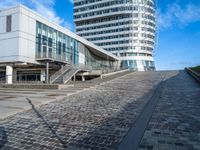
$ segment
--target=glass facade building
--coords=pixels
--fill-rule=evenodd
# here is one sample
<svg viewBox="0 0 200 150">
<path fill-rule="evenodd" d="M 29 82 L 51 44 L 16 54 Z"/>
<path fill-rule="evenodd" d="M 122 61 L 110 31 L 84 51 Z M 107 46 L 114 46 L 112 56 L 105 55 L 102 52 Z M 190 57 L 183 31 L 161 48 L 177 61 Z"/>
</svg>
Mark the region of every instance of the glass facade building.
<svg viewBox="0 0 200 150">
<path fill-rule="evenodd" d="M 154 64 L 153 53 L 155 45 L 156 35 L 156 9 L 155 0 L 111 0 L 107 1 L 103 0 L 74 0 L 74 18 L 76 26 L 76 33 L 97 45 L 121 58 L 121 66 L 124 67 L 134 68 L 140 70 L 154 70 L 155 68 Z"/>
<path fill-rule="evenodd" d="M 17 82 L 23 82 L 36 81 L 40 83 L 56 83 L 63 84 L 75 77 L 76 75 L 85 80 L 84 77 L 98 76 L 107 71 L 114 71 L 119 68 L 119 58 L 100 47 L 55 23 L 37 13 L 22 5 L 18 5 L 10 8 L 1 10 L 0 13 L 0 42 L 2 53 L 0 53 L 0 77 L 5 83 L 10 84 Z"/>
<path fill-rule="evenodd" d="M 38 22 L 37 21 L 36 28 L 36 57 L 39 58 L 44 58 L 53 59 L 59 61 L 66 62 L 72 64 L 78 64 L 79 53 L 78 48 L 78 41 L 77 41 L 70 37 L 48 26 L 42 23 Z"/>
<path fill-rule="evenodd" d="M 46 25 L 42 23 L 37 21 L 36 26 L 36 56 L 37 60 L 43 60 L 48 59 L 56 61 L 75 65 L 79 65 L 80 61 L 79 60 L 79 55 L 81 55 L 82 54 L 84 58 L 83 59 L 85 60 L 82 65 L 87 66 L 98 69 L 103 68 L 112 68 L 113 64 L 112 61 L 108 61 L 106 58 L 102 58 L 93 54 L 91 50 L 83 44 L 78 41 L 75 39 L 63 33 L 58 31 L 53 28 Z"/>
</svg>

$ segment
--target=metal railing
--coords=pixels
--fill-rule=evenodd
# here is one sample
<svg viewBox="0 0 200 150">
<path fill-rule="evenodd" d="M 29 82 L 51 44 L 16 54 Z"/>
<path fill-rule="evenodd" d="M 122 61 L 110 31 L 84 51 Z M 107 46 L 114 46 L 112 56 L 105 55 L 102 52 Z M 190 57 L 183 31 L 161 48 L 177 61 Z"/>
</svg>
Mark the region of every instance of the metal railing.
<svg viewBox="0 0 200 150">
<path fill-rule="evenodd" d="M 65 83 L 71 79 L 77 72 L 82 71 L 88 71 L 88 72 L 92 71 L 92 67 L 90 67 L 83 65 L 71 65 L 73 64 L 65 66 L 58 71 L 50 77 L 50 83 L 52 83 L 56 81 L 58 79 L 62 77 L 62 83 Z"/>
<path fill-rule="evenodd" d="M 63 83 L 67 83 L 76 73 L 80 71 L 80 68 L 72 68 L 68 73 L 63 76 Z"/>
<path fill-rule="evenodd" d="M 50 77 L 50 83 L 52 83 L 58 79 L 60 76 L 60 80 L 64 83 L 65 83 L 71 79 L 76 73 L 81 72 L 88 72 L 92 73 L 92 71 L 96 71 L 100 73 L 101 74 L 105 74 L 122 70 L 127 70 L 127 68 L 120 68 L 116 66 L 114 67 L 97 67 L 89 66 L 81 64 L 77 65 L 72 64 L 70 65 L 66 65 L 64 66 L 52 75 Z M 12 83 L 17 84 L 44 84 L 46 76 L 39 73 L 31 73 L 27 74 L 19 73 L 21 74 L 13 75 L 12 78 Z M 6 75 L 0 77 L 0 84 L 5 84 L 8 77 Z"/>
<path fill-rule="evenodd" d="M 37 53 L 36 56 L 37 59 L 52 59 L 65 62 L 69 62 L 68 61 L 66 57 L 66 55 L 57 54 L 49 52 L 47 53 L 48 52 L 45 52 L 41 53 Z"/>
<path fill-rule="evenodd" d="M 83 64 L 76 65 L 72 64 L 69 66 L 72 68 L 74 68 L 85 71 L 92 71 L 93 67 L 92 66 L 88 66 Z"/>
<path fill-rule="evenodd" d="M 70 69 L 70 66 L 66 65 L 67 66 L 64 66 L 59 70 L 53 74 L 50 78 L 50 83 L 52 83 L 57 79 L 65 72 Z"/>
</svg>

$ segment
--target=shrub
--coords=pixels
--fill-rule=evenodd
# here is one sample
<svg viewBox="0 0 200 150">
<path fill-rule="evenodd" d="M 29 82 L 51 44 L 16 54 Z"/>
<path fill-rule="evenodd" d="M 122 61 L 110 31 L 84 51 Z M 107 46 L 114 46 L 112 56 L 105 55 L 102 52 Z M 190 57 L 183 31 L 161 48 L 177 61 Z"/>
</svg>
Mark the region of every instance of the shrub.
<svg viewBox="0 0 200 150">
<path fill-rule="evenodd" d="M 191 69 L 199 73 L 200 73 L 200 66 L 195 66 L 197 67 L 192 67 Z"/>
</svg>

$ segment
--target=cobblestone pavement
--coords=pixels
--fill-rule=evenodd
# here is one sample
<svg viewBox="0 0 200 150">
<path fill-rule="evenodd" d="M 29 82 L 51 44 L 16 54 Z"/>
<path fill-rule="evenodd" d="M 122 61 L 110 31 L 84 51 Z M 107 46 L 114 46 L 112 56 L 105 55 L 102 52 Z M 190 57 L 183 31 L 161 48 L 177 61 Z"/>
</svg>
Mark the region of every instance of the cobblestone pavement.
<svg viewBox="0 0 200 150">
<path fill-rule="evenodd" d="M 12 88 L 10 89 L 0 88 L 0 120 L 15 114 L 32 108 L 28 102 L 27 102 L 26 98 L 29 97 L 34 105 L 38 106 L 49 103 L 50 102 L 60 100 L 67 96 L 77 93 L 85 89 L 90 88 L 102 83 L 110 80 L 130 73 L 131 72 L 123 72 L 114 75 L 108 76 L 102 79 L 98 78 L 85 82 L 80 81 L 73 82 L 72 80 L 71 85 L 65 85 L 60 89 L 28 89 Z"/>
<path fill-rule="evenodd" d="M 31 101 L 29 101 L 32 106 L 32 110 L 21 113 L 0 122 L 0 146 L 3 150 L 10 149 L 30 149 L 34 150 L 43 149 L 99 149 L 116 149 L 116 148 L 128 131 L 151 95 L 151 90 L 161 79 L 162 72 L 149 72 L 147 73 L 134 73 L 115 79 L 91 89 L 82 92 L 75 95 L 68 96 L 65 100 L 50 103 L 37 108 L 32 105 Z"/>
<path fill-rule="evenodd" d="M 164 73 L 165 72 L 136 72 L 113 80 L 83 91 L 74 95 L 69 96 L 64 100 L 53 102 L 39 107 L 35 107 L 31 100 L 28 101 L 32 109 L 18 114 L 12 117 L 0 121 L 0 149 L 7 150 L 14 149 L 18 150 L 23 149 L 37 150 L 44 149 L 67 149 L 71 150 L 82 149 L 106 150 L 117 149 L 119 144 L 127 134 L 137 118 L 152 95 L 155 88 L 159 83 Z M 152 149 L 154 145 L 158 148 L 164 148 L 165 144 L 158 140 L 157 134 L 165 140 L 162 141 L 169 141 L 168 148 L 170 149 L 170 145 L 176 148 L 182 144 L 182 148 L 190 146 L 196 150 L 199 143 L 199 119 L 199 91 L 199 87 L 189 76 L 182 72 L 179 74 L 176 72 L 167 72 L 166 88 L 163 90 L 161 98 L 154 114 L 146 131 L 143 139 L 141 143 L 140 148 Z M 174 143 L 177 136 L 179 141 Z M 154 139 L 155 143 L 149 139 L 150 138 Z M 153 132 L 158 128 L 158 132 Z M 176 125 L 180 122 L 180 126 Z M 180 140 L 184 141 L 181 144 Z"/>
<path fill-rule="evenodd" d="M 144 135 L 140 145 L 138 149 L 145 149 L 152 150 L 150 149 L 161 150 L 200 150 L 200 87 L 187 73 L 183 72 L 172 72 L 167 75 L 170 76 L 174 76 L 166 81 L 165 86 L 162 92 L 161 97 L 159 101 L 147 128 Z"/>
</svg>

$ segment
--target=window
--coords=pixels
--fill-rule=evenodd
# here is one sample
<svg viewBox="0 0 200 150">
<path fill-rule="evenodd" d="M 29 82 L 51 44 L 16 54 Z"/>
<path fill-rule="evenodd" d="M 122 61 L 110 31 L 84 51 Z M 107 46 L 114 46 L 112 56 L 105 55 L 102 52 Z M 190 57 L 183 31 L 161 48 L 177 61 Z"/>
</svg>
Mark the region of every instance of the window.
<svg viewBox="0 0 200 150">
<path fill-rule="evenodd" d="M 11 28 L 12 20 L 12 16 L 10 15 L 6 17 L 6 32 L 11 32 Z"/>
</svg>

